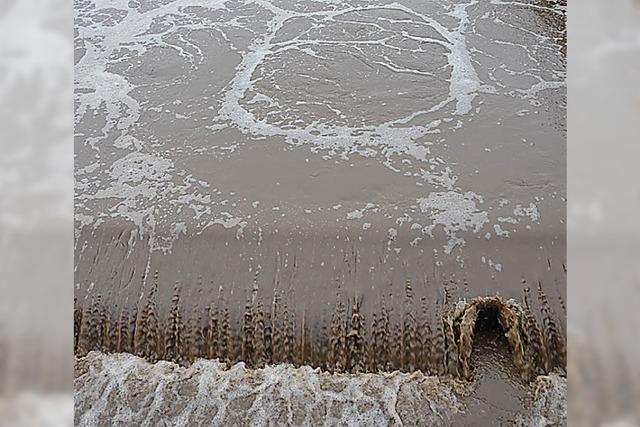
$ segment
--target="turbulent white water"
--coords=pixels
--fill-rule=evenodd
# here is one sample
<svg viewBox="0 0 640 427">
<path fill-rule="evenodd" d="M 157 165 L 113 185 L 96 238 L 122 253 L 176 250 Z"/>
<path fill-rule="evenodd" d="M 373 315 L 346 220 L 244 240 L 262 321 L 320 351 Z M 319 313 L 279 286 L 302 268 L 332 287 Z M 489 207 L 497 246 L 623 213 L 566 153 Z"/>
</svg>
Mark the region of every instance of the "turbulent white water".
<svg viewBox="0 0 640 427">
<path fill-rule="evenodd" d="M 473 386 L 426 376 L 420 373 L 406 374 L 397 372 L 386 374 L 328 374 L 307 367 L 295 368 L 289 365 L 269 366 L 263 369 L 246 369 L 241 362 L 228 369 L 216 361 L 198 360 L 187 369 L 165 361 L 151 364 L 134 356 L 125 354 L 104 355 L 93 351 L 86 358 L 76 359 L 75 400 L 76 426 L 91 426 L 103 424 L 149 426 L 162 424 L 176 426 L 201 425 L 327 425 L 383 426 L 388 425 L 448 425 L 456 415 L 466 412 L 465 400 Z M 518 415 L 517 423 L 521 425 L 557 425 L 566 422 L 566 380 L 554 375 L 538 378 L 526 413 Z"/>
</svg>

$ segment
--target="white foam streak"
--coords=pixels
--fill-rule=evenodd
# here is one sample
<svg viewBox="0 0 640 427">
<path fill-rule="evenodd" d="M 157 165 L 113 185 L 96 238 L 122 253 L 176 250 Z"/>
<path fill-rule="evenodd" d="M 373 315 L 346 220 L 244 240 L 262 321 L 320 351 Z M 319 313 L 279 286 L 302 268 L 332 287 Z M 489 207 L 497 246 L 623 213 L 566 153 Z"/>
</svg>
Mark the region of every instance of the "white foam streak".
<svg viewBox="0 0 640 427">
<path fill-rule="evenodd" d="M 306 13 L 286 11 L 264 2 L 259 3 L 275 14 L 269 24 L 269 33 L 252 44 L 244 56 L 226 94 L 217 120 L 228 120 L 244 132 L 263 137 L 284 137 L 289 144 L 310 144 L 315 147 L 346 158 L 351 154 L 358 154 L 369 157 L 383 154 L 388 165 L 393 156 L 409 156 L 421 161 L 427 161 L 428 149 L 424 144 L 415 142 L 441 124 L 442 120 L 434 120 L 424 125 L 403 126 L 415 117 L 440 110 L 452 101 L 456 102 L 455 114 L 463 115 L 470 112 L 473 99 L 482 87 L 471 62 L 470 55 L 466 47 L 464 33 L 468 19 L 465 8 L 476 3 L 458 5 L 452 14 L 461 21 L 456 31 L 450 31 L 431 17 L 418 13 L 399 3 L 358 8 L 351 7 L 325 12 L 310 12 Z M 272 42 L 278 32 L 289 19 L 296 17 L 315 17 L 319 15 L 326 20 L 355 11 L 363 12 L 371 10 L 400 10 L 415 17 L 420 22 L 432 27 L 448 41 L 437 41 L 450 51 L 447 55 L 451 70 L 449 97 L 433 107 L 413 113 L 409 117 L 397 119 L 371 127 L 359 127 L 328 125 L 317 122 L 301 127 L 280 127 L 263 119 L 258 119 L 242 105 L 247 92 L 254 89 L 254 74 L 270 55 L 282 51 L 284 44 Z M 288 49 L 301 45 L 331 43 L 330 40 L 294 40 L 284 45 Z M 361 43 L 382 43 L 381 41 L 340 41 L 335 43 L 346 46 Z"/>
</svg>

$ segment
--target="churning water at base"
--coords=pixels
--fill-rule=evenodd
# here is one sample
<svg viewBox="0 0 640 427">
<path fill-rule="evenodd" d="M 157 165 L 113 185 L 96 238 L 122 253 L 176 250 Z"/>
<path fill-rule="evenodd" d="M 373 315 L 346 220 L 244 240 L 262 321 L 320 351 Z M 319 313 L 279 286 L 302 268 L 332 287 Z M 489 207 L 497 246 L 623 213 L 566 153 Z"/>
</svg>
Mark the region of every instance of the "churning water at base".
<svg viewBox="0 0 640 427">
<path fill-rule="evenodd" d="M 76 359 L 75 388 L 76 424 L 81 426 L 130 425 L 150 426 L 157 425 L 187 426 L 192 425 L 280 425 L 311 426 L 356 425 L 360 426 L 449 425 L 464 421 L 470 410 L 492 411 L 495 418 L 504 417 L 502 421 L 510 420 L 513 425 L 561 425 L 566 423 L 566 379 L 555 374 L 538 377 L 531 388 L 524 392 L 516 415 L 486 402 L 482 405 L 472 400 L 474 384 L 429 376 L 420 373 L 330 374 L 306 366 L 298 368 L 285 364 L 249 370 L 242 362 L 229 367 L 217 361 L 199 359 L 187 368 L 168 362 L 149 363 L 129 354 L 106 355 L 92 351 L 87 356 Z"/>
</svg>

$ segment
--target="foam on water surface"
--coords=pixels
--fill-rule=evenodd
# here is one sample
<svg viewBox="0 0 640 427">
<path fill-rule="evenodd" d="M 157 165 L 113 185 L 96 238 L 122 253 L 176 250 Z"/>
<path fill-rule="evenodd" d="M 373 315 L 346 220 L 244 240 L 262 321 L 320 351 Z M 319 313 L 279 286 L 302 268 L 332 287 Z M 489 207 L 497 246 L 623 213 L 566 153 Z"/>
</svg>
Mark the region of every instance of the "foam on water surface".
<svg viewBox="0 0 640 427">
<path fill-rule="evenodd" d="M 216 361 L 198 360 L 188 368 L 165 362 L 151 364 L 132 355 L 122 354 L 105 355 L 93 352 L 83 358 L 76 359 L 75 388 L 75 412 L 77 425 L 86 426 L 107 422 L 117 424 L 156 425 L 161 422 L 173 425 L 228 425 L 240 423 L 251 425 L 345 425 L 372 426 L 425 424 L 430 425 L 450 424 L 457 414 L 464 414 L 471 386 L 418 373 L 360 374 L 351 375 L 323 373 L 307 367 L 295 368 L 289 365 L 268 366 L 257 370 L 248 369 L 241 363 L 228 368 Z M 539 377 L 534 386 L 526 411 L 515 421 L 517 425 L 546 425 L 566 422 L 566 380 L 555 375 Z"/>
<path fill-rule="evenodd" d="M 429 212 L 432 221 L 432 225 L 422 230 L 432 235 L 433 228 L 437 225 L 442 225 L 449 238 L 449 242 L 445 247 L 445 253 L 450 254 L 455 246 L 460 243 L 464 245 L 464 241 L 458 237 L 455 232 L 471 230 L 478 233 L 488 221 L 487 212 L 480 211 L 477 207 L 476 202 L 482 203 L 482 198 L 473 192 L 468 192 L 464 194 L 453 192 L 445 192 L 441 193 L 432 193 L 426 198 L 417 199 L 422 212 Z"/>
<path fill-rule="evenodd" d="M 482 293 L 520 299 L 525 278 L 542 282 L 555 310 L 564 294 L 563 205 L 564 60 L 561 24 L 547 21 L 547 12 L 562 19 L 563 9 L 530 7 L 520 2 L 325 1 L 321 2 L 193 0 L 76 0 L 75 70 L 76 180 L 76 288 L 78 324 L 86 326 L 76 343 L 104 346 L 107 333 L 89 326 L 103 318 L 121 324 L 133 313 L 159 321 L 146 338 L 130 336 L 134 350 L 156 333 L 164 355 L 152 346 L 141 352 L 152 360 L 170 355 L 177 345 L 167 331 L 198 330 L 206 309 L 220 308 L 219 328 L 239 340 L 225 350 L 248 363 L 226 367 L 215 361 L 198 360 L 187 368 L 164 362 L 150 364 L 132 356 L 91 354 L 76 361 L 76 414 L 82 426 L 107 421 L 156 424 L 163 418 L 178 426 L 196 423 L 234 424 L 245 418 L 256 424 L 394 425 L 418 423 L 447 424 L 470 408 L 471 385 L 416 373 L 334 374 L 283 364 L 249 369 L 254 343 L 260 343 L 271 326 L 258 320 L 271 305 L 273 326 L 286 336 L 278 350 L 314 363 L 326 356 L 331 370 L 359 372 L 361 358 L 341 354 L 341 341 L 332 342 L 332 356 L 305 347 L 305 342 L 324 342 L 326 329 L 358 352 L 363 343 L 340 329 L 341 318 L 356 326 L 366 317 L 366 330 L 382 329 L 378 315 L 393 310 L 389 325 L 427 324 L 432 317 L 439 348 L 453 361 L 458 330 L 439 317 L 453 294 L 470 300 Z M 562 405 L 549 409 L 544 402 L 522 411 L 522 425 L 543 423 L 537 412 L 562 420 Z M 563 399 L 562 379 L 552 374 L 549 403 Z M 422 304 L 421 312 L 406 309 L 402 291 Z"/>
<path fill-rule="evenodd" d="M 263 213 L 246 214 L 250 204 L 241 192 L 231 197 L 219 188 L 212 192 L 212 177 L 194 176 L 188 164 L 207 161 L 211 156 L 241 156 L 247 144 L 260 144 L 267 139 L 307 147 L 327 161 L 349 162 L 362 157 L 371 159 L 425 188 L 421 199 L 431 200 L 443 191 L 468 193 L 469 179 L 462 183 L 455 165 L 442 160 L 442 142 L 436 136 L 457 131 L 476 115 L 486 96 L 504 96 L 528 100 L 547 90 L 564 87 L 562 69 L 548 75 L 535 75 L 532 85 L 514 91 L 507 89 L 495 72 L 479 73 L 479 60 L 493 49 L 477 47 L 478 27 L 491 12 L 476 1 L 419 8 L 400 2 L 320 2 L 302 6 L 273 1 L 231 3 L 224 1 L 177 0 L 143 5 L 123 0 L 76 1 L 75 121 L 77 142 L 81 148 L 76 171 L 76 212 L 82 217 L 81 227 L 110 216 L 131 221 L 154 241 L 151 249 L 169 250 L 176 237 L 172 220 L 184 223 L 187 234 L 199 233 L 212 226 L 227 226 L 235 220 L 239 238 L 247 225 L 264 226 Z M 478 233 L 492 221 L 489 205 L 482 212 L 463 211 L 472 216 L 458 219 L 461 224 L 472 222 L 480 226 L 468 227 L 453 237 L 451 226 L 438 221 L 430 210 L 422 219 L 428 229 L 442 226 L 449 238 L 445 245 L 448 253 L 464 246 L 466 233 Z M 199 145 L 188 150 L 190 141 L 180 147 L 153 130 L 158 120 L 149 121 L 154 112 L 181 120 L 198 133 L 186 136 Z M 153 93 L 200 86 L 203 92 L 169 100 L 154 98 Z M 209 137 L 232 130 L 243 133 L 243 139 L 231 134 L 235 144 L 206 144 Z M 514 41 L 532 60 L 542 65 L 547 58 Z M 122 181 L 133 174 L 140 178 L 134 185 Z M 352 206 L 348 219 L 359 217 L 358 206 Z M 224 56 L 216 63 L 208 45 Z M 502 69 L 508 76 L 518 72 L 509 65 Z M 164 172 L 161 176 L 149 172 L 160 166 Z M 549 38 L 535 33 L 537 44 Z M 305 205 L 304 213 L 319 210 Z M 294 212 L 286 210 L 280 215 L 285 218 Z M 132 161 L 143 156 L 153 161 Z"/>
</svg>

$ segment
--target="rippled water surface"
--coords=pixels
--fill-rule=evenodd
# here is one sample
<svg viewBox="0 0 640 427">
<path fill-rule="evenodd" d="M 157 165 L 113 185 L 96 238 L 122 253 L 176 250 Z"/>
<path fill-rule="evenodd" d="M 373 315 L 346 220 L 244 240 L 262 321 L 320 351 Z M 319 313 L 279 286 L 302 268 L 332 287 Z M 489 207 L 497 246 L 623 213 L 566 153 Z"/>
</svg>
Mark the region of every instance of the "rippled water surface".
<svg viewBox="0 0 640 427">
<path fill-rule="evenodd" d="M 184 312 L 222 300 L 230 309 L 231 328 L 239 327 L 246 302 L 284 300 L 299 331 L 320 331 L 328 324 L 337 298 L 359 302 L 367 320 L 384 304 L 402 315 L 406 282 L 431 312 L 459 299 L 496 294 L 521 301 L 525 282 L 544 289 L 555 316 L 564 324 L 565 280 L 566 40 L 564 3 L 552 1 L 323 1 L 75 0 L 75 275 L 77 306 L 89 307 L 98 295 L 117 316 L 121 307 L 134 308 L 145 299 L 157 271 L 159 316 L 169 316 L 172 289 L 178 280 Z M 486 372 L 506 372 L 506 378 L 478 383 L 479 400 L 515 380 L 507 353 L 506 366 Z M 522 409 L 508 396 L 500 400 L 505 414 Z M 476 366 L 491 367 L 497 362 L 476 357 Z"/>
<path fill-rule="evenodd" d="M 81 292 L 90 282 L 116 289 L 138 287 L 141 274 L 159 270 L 170 284 L 176 279 L 191 283 L 197 275 L 240 293 L 257 275 L 259 283 L 272 283 L 276 276 L 297 291 L 324 294 L 334 279 L 361 290 L 411 278 L 416 283 L 454 273 L 473 279 L 473 295 L 497 291 L 519 298 L 521 289 L 514 285 L 523 275 L 551 287 L 551 292 L 564 297 L 564 275 L 565 162 L 564 7 L 552 2 L 493 2 L 421 4 L 353 2 L 226 2 L 168 1 L 148 3 L 117 1 L 76 2 L 76 281 Z"/>
</svg>

